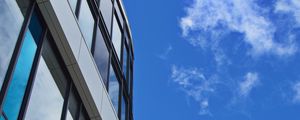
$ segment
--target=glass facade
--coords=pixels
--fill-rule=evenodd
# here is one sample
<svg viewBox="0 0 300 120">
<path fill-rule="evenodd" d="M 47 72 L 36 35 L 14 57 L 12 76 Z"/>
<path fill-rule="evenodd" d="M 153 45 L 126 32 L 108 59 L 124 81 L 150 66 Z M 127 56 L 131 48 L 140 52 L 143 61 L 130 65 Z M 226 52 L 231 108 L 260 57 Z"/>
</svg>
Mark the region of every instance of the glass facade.
<svg viewBox="0 0 300 120">
<path fill-rule="evenodd" d="M 125 80 L 127 80 L 127 76 L 129 75 L 127 75 L 128 65 L 127 67 L 128 61 L 128 54 L 127 50 L 128 52 L 127 48 L 127 44 L 125 42 L 123 49 L 123 64 L 122 62 L 123 66 L 123 69 L 122 67 L 123 71 L 123 72 Z"/>
<path fill-rule="evenodd" d="M 100 0 L 100 10 L 104 20 L 105 24 L 106 27 L 109 33 L 110 33 L 111 29 L 111 24 L 113 9 L 113 5 L 111 0 Z"/>
<path fill-rule="evenodd" d="M 86 42 L 87 46 L 91 49 L 92 41 L 93 37 L 93 33 L 95 21 L 91 13 L 90 9 L 86 0 L 82 0 L 81 3 L 81 5 L 79 14 L 78 19 L 81 30 L 81 32 L 82 32 Z"/>
<path fill-rule="evenodd" d="M 57 17 L 65 17 L 61 16 L 50 15 L 51 13 L 39 10 L 43 6 L 44 2 L 40 3 L 35 1 L 21 0 L 0 0 L 0 22 L 5 23 L 0 25 L 0 103 L 2 108 L 0 110 L 0 120 L 13 120 L 17 119 L 40 120 L 38 119 L 53 120 L 59 119 L 66 120 L 88 120 L 92 117 L 96 119 L 103 116 L 96 109 L 103 109 L 96 106 L 90 106 L 100 101 L 107 97 L 111 99 L 112 105 L 108 103 L 107 107 L 111 107 L 115 112 L 110 117 L 117 117 L 121 120 L 133 120 L 131 108 L 132 94 L 132 77 L 133 51 L 131 41 L 128 37 L 127 31 L 128 27 L 121 1 L 119 0 L 76 0 L 60 1 L 68 4 L 65 8 L 53 6 L 46 9 L 55 12 L 60 11 L 73 16 L 67 19 L 76 19 L 77 24 L 69 23 L 79 26 L 69 28 L 80 28 L 76 31 L 82 36 L 80 44 L 70 44 L 69 37 L 63 33 L 68 30 L 69 25 L 60 25 L 68 23 Z M 104 84 L 91 84 L 87 82 L 93 78 L 89 76 L 100 77 L 96 80 L 102 80 Z M 83 67 L 85 62 L 91 68 L 91 72 Z M 107 90 L 108 94 L 102 94 L 99 90 L 100 85 L 100 89 Z M 50 10 L 59 8 L 69 10 Z M 45 1 L 50 6 L 55 4 Z M 78 47 L 78 52 L 72 49 Z M 57 33 L 60 29 L 64 32 Z M 94 99 L 95 103 L 89 101 Z M 101 98 L 94 96 L 101 95 Z M 73 13 L 68 13 L 71 9 Z M 59 23 L 54 23 L 57 19 Z M 98 93 L 93 89 L 97 89 Z M 126 39 L 122 36 L 127 36 Z M 92 57 L 85 59 L 81 58 Z M 50 29 L 48 25 L 51 25 Z"/>
<path fill-rule="evenodd" d="M 22 25 L 24 18 L 16 0 L 1 0 L 0 3 L 0 24 L 1 22 L 0 26 L 0 52 L 1 50 L 0 59 L 0 89 L 2 85 L 2 84 L 4 80 L 5 74 L 7 70 L 17 41 Z M 23 12 L 26 12 L 25 8 Z"/>
<path fill-rule="evenodd" d="M 120 85 L 118 79 L 112 66 L 110 68 L 109 84 L 108 92 L 110 96 L 114 107 L 117 112 L 119 108 L 119 101 L 120 89 Z"/>
<path fill-rule="evenodd" d="M 117 55 L 118 57 L 118 59 L 120 59 L 120 55 L 122 42 L 122 35 L 121 30 L 118 24 L 116 16 L 114 16 L 113 19 L 113 27 L 112 42 L 114 47 Z"/>
<path fill-rule="evenodd" d="M 39 120 L 42 118 L 45 120 L 57 120 L 61 118 L 61 116 L 63 105 L 64 100 L 63 96 L 59 90 L 51 73 L 45 62 L 44 58 L 42 57 L 38 66 L 34 86 L 33 84 L 31 99 L 30 99 L 25 119 L 32 120 Z"/>
<path fill-rule="evenodd" d="M 108 73 L 109 67 L 109 52 L 103 37 L 101 32 L 99 28 L 97 26 L 96 38 L 95 43 L 94 58 L 100 73 L 102 78 L 105 85 L 107 85 L 108 74 L 109 72 Z"/>
</svg>

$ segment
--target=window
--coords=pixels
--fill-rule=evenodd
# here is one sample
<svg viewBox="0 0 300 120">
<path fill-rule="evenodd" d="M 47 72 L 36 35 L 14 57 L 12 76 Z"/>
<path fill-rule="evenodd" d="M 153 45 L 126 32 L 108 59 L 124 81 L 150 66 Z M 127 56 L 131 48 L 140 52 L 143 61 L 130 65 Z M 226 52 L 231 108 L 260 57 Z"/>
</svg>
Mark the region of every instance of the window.
<svg viewBox="0 0 300 120">
<path fill-rule="evenodd" d="M 37 71 L 37 72 L 34 85 L 32 89 L 32 92 L 27 111 L 25 119 L 32 120 L 39 120 L 42 118 L 45 120 L 56 120 L 60 119 L 62 111 L 64 99 L 56 84 L 54 79 L 50 71 L 45 62 L 44 58 L 41 58 Z"/>
<path fill-rule="evenodd" d="M 78 1 L 79 0 L 68 0 L 71 8 L 73 11 L 75 13 Z"/>
<path fill-rule="evenodd" d="M 125 96 L 122 97 L 122 101 L 121 108 L 122 106 L 121 115 L 121 119 L 119 120 L 126 120 L 126 115 L 127 117 L 126 113 L 127 115 L 127 103 L 125 99 Z"/>
<path fill-rule="evenodd" d="M 112 101 L 114 107 L 117 113 L 118 110 L 119 100 L 120 89 L 120 85 L 114 70 L 112 66 L 110 66 L 110 73 L 109 82 L 109 86 L 108 91 Z"/>
<path fill-rule="evenodd" d="M 83 35 L 85 39 L 87 45 L 91 50 L 92 41 L 93 37 L 93 33 L 95 21 L 93 17 L 87 2 L 86 0 L 82 0 L 81 2 L 81 6 L 78 18 L 80 28 Z"/>
<path fill-rule="evenodd" d="M 110 34 L 111 27 L 111 23 L 112 15 L 113 8 L 111 0 L 100 0 L 100 10 L 102 15 L 107 29 Z"/>
<path fill-rule="evenodd" d="M 20 10 L 18 4 L 16 0 L 0 0 L 0 24 L 1 22 L 0 26 L 0 52 L 1 50 L 0 59 L 0 89 L 2 86 L 2 84 L 4 80 L 5 75 L 15 47 L 23 21 L 24 21 L 24 16 L 23 18 L 22 12 L 25 13 L 27 12 L 28 4 L 31 3 L 26 0 L 18 0 L 18 2 L 22 2 L 22 5 L 24 9 Z"/>
<path fill-rule="evenodd" d="M 115 1 L 115 4 L 114 4 L 116 12 L 121 24 L 121 26 L 123 26 L 123 15 L 121 14 L 121 10 L 117 1 Z M 121 28 L 122 28 L 123 27 L 121 27 Z"/>
<path fill-rule="evenodd" d="M 16 66 L 15 71 L 14 71 L 10 85 L 7 91 L 7 95 L 4 103 L 3 110 L 6 115 L 7 115 L 8 119 L 17 119 L 18 113 L 20 109 L 27 84 L 35 56 L 37 48 L 37 45 L 40 41 L 43 32 L 43 28 L 38 17 L 36 12 L 33 12 L 33 13 L 30 24 L 29 23 L 29 28 L 25 34 L 25 36 L 24 40 Z"/>
<path fill-rule="evenodd" d="M 48 38 L 46 38 L 43 42 L 43 47 L 41 53 L 42 55 L 39 62 L 35 79 L 33 85 L 32 91 L 29 102 L 28 107 L 26 114 L 25 119 L 35 120 L 39 120 L 41 117 L 46 120 L 59 119 L 60 119 L 62 112 L 64 100 L 65 92 L 67 89 L 67 85 L 68 81 L 60 64 L 57 57 L 58 57 L 51 46 Z"/>
<path fill-rule="evenodd" d="M 107 85 L 108 74 L 109 64 L 109 52 L 106 45 L 101 32 L 99 28 L 97 26 L 97 30 L 95 44 L 94 56 L 95 60 L 96 63 L 102 78 L 105 85 Z"/>
<path fill-rule="evenodd" d="M 123 49 L 123 72 L 125 80 L 129 79 L 126 77 L 128 76 L 127 73 L 128 67 L 127 69 L 128 64 L 127 66 L 128 62 L 128 55 L 127 57 L 128 53 L 128 48 L 125 40 L 124 44 L 125 42 Z"/>
<path fill-rule="evenodd" d="M 120 60 L 121 45 L 122 35 L 121 30 L 118 24 L 116 16 L 114 16 L 113 23 L 113 29 L 112 38 L 112 42 L 114 46 L 116 52 L 119 60 Z"/>
</svg>

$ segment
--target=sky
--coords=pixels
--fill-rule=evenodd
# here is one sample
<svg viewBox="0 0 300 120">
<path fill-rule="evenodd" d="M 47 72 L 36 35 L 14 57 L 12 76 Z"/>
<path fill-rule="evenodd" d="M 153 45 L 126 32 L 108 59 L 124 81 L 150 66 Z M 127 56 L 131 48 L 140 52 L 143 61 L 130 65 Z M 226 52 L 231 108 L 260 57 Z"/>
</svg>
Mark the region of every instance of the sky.
<svg viewBox="0 0 300 120">
<path fill-rule="evenodd" d="M 135 57 L 134 70 L 134 116 L 136 120 L 298 120 L 300 116 L 300 70 L 300 55 L 299 51 L 300 41 L 300 0 L 294 0 L 123 0 L 133 35 Z"/>
</svg>

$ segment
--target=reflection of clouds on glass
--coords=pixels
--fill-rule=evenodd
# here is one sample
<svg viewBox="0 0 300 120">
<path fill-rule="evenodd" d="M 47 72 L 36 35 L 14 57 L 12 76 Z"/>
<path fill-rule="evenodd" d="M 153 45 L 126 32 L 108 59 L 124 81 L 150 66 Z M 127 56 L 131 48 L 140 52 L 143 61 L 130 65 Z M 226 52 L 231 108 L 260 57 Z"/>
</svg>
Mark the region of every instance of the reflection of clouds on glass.
<svg viewBox="0 0 300 120">
<path fill-rule="evenodd" d="M 81 7 L 78 19 L 79 21 L 80 28 L 83 33 L 84 38 L 85 38 L 86 43 L 90 49 L 91 47 L 93 34 L 94 24 L 94 20 L 88 5 L 87 2 L 88 1 L 83 0 L 81 4 Z"/>
<path fill-rule="evenodd" d="M 0 59 L 0 87 L 2 86 L 3 78 L 6 72 L 10 59 L 12 55 L 15 44 L 17 40 L 20 29 L 23 21 L 23 17 L 17 4 L 15 0 L 0 0 L 0 38 L 0 52 L 1 50 Z"/>
<path fill-rule="evenodd" d="M 119 83 L 116 77 L 114 72 L 113 67 L 110 67 L 110 77 L 109 81 L 110 79 L 109 84 L 109 94 L 111 98 L 111 99 L 116 111 L 118 111 L 118 107 L 119 93 Z"/>
<path fill-rule="evenodd" d="M 113 27 L 112 40 L 115 50 L 120 61 L 121 44 L 121 38 L 122 34 L 119 26 L 117 22 L 116 16 L 114 16 L 113 23 Z"/>
<path fill-rule="evenodd" d="M 123 96 L 122 101 L 122 107 L 121 116 L 121 120 L 125 120 L 126 118 L 125 119 L 126 115 L 126 108 L 127 110 L 126 105 L 124 98 Z"/>
<path fill-rule="evenodd" d="M 63 98 L 47 66 L 43 58 L 41 58 L 38 68 L 37 72 L 36 77 L 32 91 L 31 98 L 29 102 L 27 113 L 25 119 L 32 120 L 39 120 L 43 117 L 43 120 L 56 120 L 60 119 L 64 99 Z"/>
</svg>

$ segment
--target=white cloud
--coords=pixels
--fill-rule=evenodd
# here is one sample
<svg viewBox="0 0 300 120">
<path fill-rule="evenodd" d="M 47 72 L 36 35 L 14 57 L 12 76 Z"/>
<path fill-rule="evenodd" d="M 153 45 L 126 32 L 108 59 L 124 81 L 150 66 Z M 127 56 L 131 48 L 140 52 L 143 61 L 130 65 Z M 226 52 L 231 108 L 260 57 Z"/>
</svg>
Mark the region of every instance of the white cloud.
<svg viewBox="0 0 300 120">
<path fill-rule="evenodd" d="M 288 13 L 292 14 L 299 25 L 300 25 L 300 1 L 298 0 L 278 0 L 275 5 L 275 12 L 279 12 Z"/>
<path fill-rule="evenodd" d="M 244 81 L 240 82 L 239 87 L 239 95 L 244 96 L 244 97 L 248 96 L 248 95 L 254 87 L 258 85 L 259 81 L 258 74 L 255 72 L 248 72 L 244 77 Z"/>
<path fill-rule="evenodd" d="M 300 82 L 296 83 L 294 86 L 293 84 L 293 89 L 295 93 L 293 99 L 294 102 L 300 102 Z"/>
<path fill-rule="evenodd" d="M 193 0 L 192 4 L 186 8 L 186 16 L 182 17 L 180 21 L 180 25 L 182 29 L 183 36 L 187 38 L 190 43 L 195 46 L 199 46 L 203 47 L 208 43 L 217 39 L 223 35 L 215 34 L 221 31 L 238 32 L 244 34 L 244 41 L 251 46 L 250 54 L 254 56 L 259 56 L 265 54 L 272 54 L 280 56 L 288 55 L 292 55 L 296 52 L 297 48 L 294 43 L 289 41 L 281 43 L 275 42 L 274 38 L 274 34 L 276 31 L 276 29 L 272 22 L 262 15 L 261 12 L 263 9 L 256 5 L 255 0 Z"/>
<path fill-rule="evenodd" d="M 198 103 L 199 103 L 200 109 L 199 115 L 211 115 L 210 111 L 209 110 L 209 98 L 210 94 L 214 93 L 215 89 L 215 87 L 214 87 L 217 82 L 216 76 L 213 76 L 207 79 L 203 73 L 198 69 L 194 67 L 193 68 L 189 68 L 179 67 L 175 65 L 173 65 L 172 68 L 172 72 L 171 79 L 172 79 L 174 83 L 178 84 L 186 94 L 189 98 L 190 97 Z"/>
</svg>

